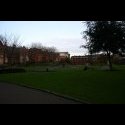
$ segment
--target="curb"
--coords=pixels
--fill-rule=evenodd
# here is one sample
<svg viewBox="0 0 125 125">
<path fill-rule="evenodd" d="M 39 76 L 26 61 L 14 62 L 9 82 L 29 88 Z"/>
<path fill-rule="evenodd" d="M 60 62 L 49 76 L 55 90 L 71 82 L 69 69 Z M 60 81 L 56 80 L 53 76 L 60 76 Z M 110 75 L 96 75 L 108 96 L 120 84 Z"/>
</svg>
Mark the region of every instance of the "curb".
<svg viewBox="0 0 125 125">
<path fill-rule="evenodd" d="M 28 88 L 35 90 L 41 91 L 44 92 L 55 95 L 55 96 L 62 97 L 62 98 L 70 100 L 81 103 L 82 104 L 92 104 L 86 101 L 83 101 L 76 98 L 74 98 L 70 96 L 60 94 L 49 90 L 43 89 L 34 88 L 29 86 L 23 85 L 19 85 L 20 86 Z M 19 84 L 15 84 L 17 85 Z"/>
<path fill-rule="evenodd" d="M 70 100 L 81 103 L 82 104 L 92 104 L 86 101 L 83 101 L 76 98 L 73 98 L 73 97 L 61 94 L 48 90 L 44 89 L 40 89 L 29 86 L 17 84 L 18 83 L 13 83 L 16 85 L 19 86 L 32 89 L 35 90 L 41 91 L 44 92 L 55 95 L 55 96 L 62 97 L 62 98 Z M 3 83 L 14 84 L 12 83 L 6 82 Z"/>
</svg>

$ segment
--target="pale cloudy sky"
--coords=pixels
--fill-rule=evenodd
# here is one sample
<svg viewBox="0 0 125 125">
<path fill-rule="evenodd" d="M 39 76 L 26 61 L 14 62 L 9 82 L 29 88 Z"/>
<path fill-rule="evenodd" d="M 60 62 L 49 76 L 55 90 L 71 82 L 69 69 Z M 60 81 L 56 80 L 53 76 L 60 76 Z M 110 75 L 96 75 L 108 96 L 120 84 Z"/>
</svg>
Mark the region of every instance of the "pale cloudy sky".
<svg viewBox="0 0 125 125">
<path fill-rule="evenodd" d="M 21 44 L 27 46 L 31 45 L 31 43 L 35 42 L 39 43 L 38 42 L 42 43 L 43 46 L 53 46 L 57 48 L 59 52 L 60 51 L 68 51 L 71 55 L 82 55 L 86 53 L 86 51 L 85 50 L 80 48 L 80 47 L 84 41 L 84 39 L 82 39 L 82 37 L 81 32 L 86 29 L 85 28 L 82 23 L 81 21 L 0 21 L 0 34 L 11 34 L 11 33 L 20 37 L 20 40 L 24 42 Z"/>
</svg>

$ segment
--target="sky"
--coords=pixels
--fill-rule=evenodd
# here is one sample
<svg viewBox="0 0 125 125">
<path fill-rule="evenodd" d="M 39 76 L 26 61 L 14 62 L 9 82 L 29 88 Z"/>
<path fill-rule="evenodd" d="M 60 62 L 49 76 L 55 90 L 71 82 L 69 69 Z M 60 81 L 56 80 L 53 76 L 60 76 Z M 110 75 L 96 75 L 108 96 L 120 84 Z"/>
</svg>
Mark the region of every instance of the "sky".
<svg viewBox="0 0 125 125">
<path fill-rule="evenodd" d="M 19 40 L 23 43 L 21 44 L 25 46 L 29 46 L 33 43 L 40 43 L 44 46 L 52 47 L 52 46 L 57 48 L 58 51 L 63 52 L 68 52 L 72 55 L 70 56 L 77 55 L 82 55 L 86 54 L 86 50 L 85 49 L 79 47 L 86 41 L 82 38 L 81 32 L 84 30 L 85 30 L 85 25 L 84 27 L 82 21 L 0 21 L 0 34 L 14 34 L 14 35 L 19 37 Z"/>
</svg>

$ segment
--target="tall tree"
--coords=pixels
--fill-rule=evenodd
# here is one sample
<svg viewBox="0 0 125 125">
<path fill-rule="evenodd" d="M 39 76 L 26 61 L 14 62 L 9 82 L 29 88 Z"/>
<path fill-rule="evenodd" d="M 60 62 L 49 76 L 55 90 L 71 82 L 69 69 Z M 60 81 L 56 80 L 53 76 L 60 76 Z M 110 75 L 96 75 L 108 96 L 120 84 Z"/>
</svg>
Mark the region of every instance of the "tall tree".
<svg viewBox="0 0 125 125">
<path fill-rule="evenodd" d="M 86 21 L 85 23 L 87 27 L 86 31 L 83 31 L 83 38 L 85 38 L 87 42 L 85 46 L 84 44 L 82 47 L 87 48 L 91 54 L 94 53 L 102 52 L 106 52 L 110 70 L 112 70 L 112 66 L 111 55 L 116 54 L 123 53 L 125 50 L 125 21 Z"/>
</svg>

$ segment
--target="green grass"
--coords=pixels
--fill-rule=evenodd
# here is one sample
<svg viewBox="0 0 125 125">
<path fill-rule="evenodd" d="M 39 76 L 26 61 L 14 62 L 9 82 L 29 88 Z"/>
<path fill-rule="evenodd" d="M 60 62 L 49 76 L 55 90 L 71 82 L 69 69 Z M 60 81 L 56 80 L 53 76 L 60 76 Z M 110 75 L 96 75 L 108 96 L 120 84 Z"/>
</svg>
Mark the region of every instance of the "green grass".
<svg viewBox="0 0 125 125">
<path fill-rule="evenodd" d="M 120 69 L 117 71 L 107 71 L 97 70 L 96 71 L 97 67 L 92 70 L 83 71 L 83 66 L 68 66 L 64 68 L 58 67 L 49 67 L 49 71 L 54 71 L 56 72 L 43 72 L 44 70 L 45 71 L 46 67 L 42 67 L 41 66 L 37 67 L 29 67 L 25 68 L 30 72 L 22 73 L 2 74 L 0 74 L 0 81 L 2 81 L 30 86 L 35 87 L 33 88 L 38 88 L 50 90 L 58 93 L 74 97 L 84 101 L 87 101 L 91 103 L 119 104 L 121 104 L 125 103 L 125 66 L 115 66 L 116 69 Z M 37 70 L 42 71 L 40 72 L 34 72 Z"/>
</svg>

